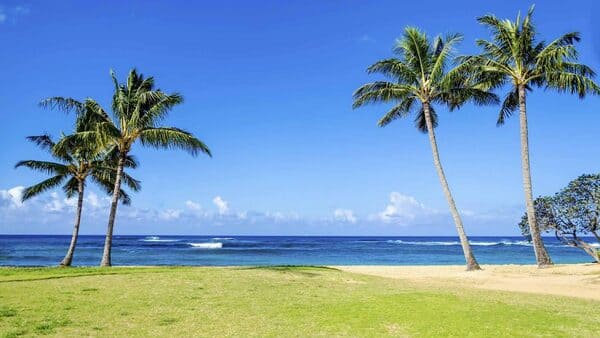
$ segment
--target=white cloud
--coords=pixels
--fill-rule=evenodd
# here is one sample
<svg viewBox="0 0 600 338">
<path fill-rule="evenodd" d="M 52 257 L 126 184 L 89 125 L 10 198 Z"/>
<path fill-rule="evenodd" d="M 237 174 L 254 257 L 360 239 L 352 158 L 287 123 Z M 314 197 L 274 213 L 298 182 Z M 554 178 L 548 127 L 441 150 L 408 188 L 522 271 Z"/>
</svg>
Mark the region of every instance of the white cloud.
<svg viewBox="0 0 600 338">
<path fill-rule="evenodd" d="M 203 208 L 200 202 L 189 199 L 174 205 L 167 205 L 161 208 L 150 205 L 142 206 L 137 205 L 142 199 L 133 198 L 133 206 L 119 205 L 118 215 L 119 231 L 131 233 L 144 233 L 150 229 L 155 231 L 191 233 L 230 232 L 249 234 L 372 234 L 396 234 L 400 233 L 416 235 L 436 233 L 453 234 L 454 229 L 451 217 L 445 208 L 441 210 L 432 209 L 411 196 L 392 191 L 389 196 L 389 201 L 363 218 L 357 217 L 354 210 L 339 207 L 325 215 L 315 216 L 300 215 L 292 211 L 276 211 L 236 210 L 230 207 L 229 202 L 218 196 L 205 202 L 200 200 L 206 205 L 214 202 L 215 208 Z M 24 189 L 21 185 L 0 190 L 0 233 L 69 233 L 77 198 L 65 198 L 61 190 L 46 193 L 22 203 L 21 198 Z M 464 210 L 460 213 L 464 216 L 469 233 L 478 229 L 480 233 L 493 234 L 501 223 L 505 230 L 515 228 L 505 226 L 519 219 L 522 212 L 521 204 L 508 209 L 493 209 L 486 212 Z M 102 233 L 105 229 L 111 198 L 94 187 L 86 191 L 84 206 L 85 231 L 89 233 Z M 161 200 L 154 200 L 158 203 L 166 202 Z M 219 230 L 218 226 L 226 227 Z"/>
<path fill-rule="evenodd" d="M 221 196 L 216 196 L 213 200 L 213 202 L 217 207 L 219 211 L 219 214 L 223 215 L 229 212 L 229 207 L 228 202 L 224 200 Z"/>
<path fill-rule="evenodd" d="M 64 205 L 58 196 L 58 193 L 54 192 L 53 191 L 50 195 L 50 201 L 46 202 L 43 207 L 44 212 L 45 211 L 52 212 L 57 212 L 61 211 L 64 207 Z"/>
<path fill-rule="evenodd" d="M 0 13 L 0 23 L 1 23 L 5 22 L 7 18 L 6 14 L 5 14 L 1 12 Z"/>
<path fill-rule="evenodd" d="M 103 202 L 98 196 L 98 195 L 93 192 L 91 192 L 87 194 L 86 201 L 87 206 L 91 207 L 95 209 L 101 207 L 105 203 L 101 203 Z"/>
<path fill-rule="evenodd" d="M 357 219 L 352 210 L 339 208 L 334 210 L 334 218 L 336 221 L 352 223 L 356 223 Z"/>
<path fill-rule="evenodd" d="M 7 190 L 0 190 L 0 198 L 2 201 L 2 205 L 8 205 L 9 208 L 21 208 L 23 205 L 22 199 L 24 187 L 22 186 L 16 186 Z"/>
<path fill-rule="evenodd" d="M 378 219 L 385 222 L 403 224 L 407 224 L 414 220 L 420 216 L 430 215 L 436 213 L 434 210 L 428 208 L 413 197 L 396 192 L 392 192 L 389 199 L 389 203 L 383 211 L 377 214 Z"/>
<path fill-rule="evenodd" d="M 190 200 L 188 200 L 185 202 L 185 206 L 190 210 L 194 211 L 198 211 L 202 209 L 200 204 L 192 201 Z"/>
<path fill-rule="evenodd" d="M 70 211 L 75 207 L 77 202 L 75 198 L 63 198 L 56 192 L 51 192 L 47 200 L 43 206 L 43 210 L 48 212 L 57 213 L 64 211 Z"/>
<path fill-rule="evenodd" d="M 300 217 L 297 213 L 293 212 L 282 212 L 279 211 L 275 212 L 267 212 L 263 214 L 266 218 L 276 222 L 280 222 L 291 221 L 300 219 Z"/>
<path fill-rule="evenodd" d="M 167 209 L 160 212 L 159 213 L 159 217 L 161 220 L 165 220 L 167 221 L 172 220 L 179 219 L 182 213 L 182 211 L 177 209 Z"/>
</svg>

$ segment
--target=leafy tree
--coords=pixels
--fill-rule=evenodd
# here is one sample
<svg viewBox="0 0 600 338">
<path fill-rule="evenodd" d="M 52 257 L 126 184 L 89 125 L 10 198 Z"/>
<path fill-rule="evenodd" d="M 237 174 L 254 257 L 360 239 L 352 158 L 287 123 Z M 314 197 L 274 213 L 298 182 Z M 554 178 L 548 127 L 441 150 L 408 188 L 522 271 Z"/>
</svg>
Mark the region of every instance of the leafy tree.
<svg viewBox="0 0 600 338">
<path fill-rule="evenodd" d="M 569 185 L 553 196 L 546 196 L 538 197 L 534 202 L 536 217 L 541 232 L 553 232 L 562 243 L 581 249 L 591 256 L 596 262 L 600 262 L 598 250 L 584 240 L 582 236 L 593 235 L 600 245 L 600 174 L 582 175 L 568 184 Z M 527 213 L 526 213 L 519 224 L 522 233 L 526 236 L 530 234 Z"/>
<path fill-rule="evenodd" d="M 128 155 L 133 145 L 138 142 L 145 146 L 170 149 L 177 148 L 187 151 L 194 156 L 201 152 L 211 156 L 210 150 L 204 143 L 187 131 L 178 128 L 160 126 L 160 122 L 164 119 L 173 107 L 182 103 L 183 99 L 180 94 L 167 94 L 159 89 L 155 89 L 153 76 L 146 78 L 134 69 L 129 72 L 126 83 L 120 85 L 113 71 L 111 75 L 114 85 L 114 92 L 112 100 L 112 112 L 113 118 L 97 103 L 93 101 L 93 108 L 86 111 L 82 119 L 94 126 L 92 130 L 79 132 L 69 136 L 66 140 L 80 142 L 87 144 L 99 144 L 103 147 L 115 147 L 118 154 L 114 187 L 101 266 L 111 266 L 111 259 L 112 239 L 120 188 L 123 178 L 123 169 Z M 72 107 L 68 99 L 64 103 L 66 108 Z M 58 144 L 59 149 L 64 144 Z"/>
<path fill-rule="evenodd" d="M 406 27 L 402 38 L 396 44 L 394 50 L 396 57 L 379 61 L 368 68 L 368 73 L 379 73 L 387 77 L 390 81 L 378 81 L 362 85 L 354 94 L 354 108 L 373 103 L 394 103 L 393 107 L 379 120 L 378 125 L 382 127 L 387 125 L 395 119 L 407 117 L 412 114 L 416 114 L 415 121 L 418 130 L 428 134 L 433 156 L 433 160 L 460 239 L 468 270 L 476 270 L 480 268 L 473 254 L 460 216 L 446 179 L 439 155 L 434 128 L 438 126 L 438 113 L 433 109 L 435 105 L 446 106 L 451 110 L 458 108 L 468 101 L 481 105 L 500 102 L 495 95 L 483 90 L 466 76 L 468 69 L 461 63 L 448 70 L 455 44 L 462 40 L 462 36 L 456 33 L 443 38 L 439 36 L 431 42 L 425 34 L 413 27 Z"/>
<path fill-rule="evenodd" d="M 481 55 L 463 57 L 463 61 L 471 66 L 481 83 L 491 89 L 509 86 L 510 88 L 502 104 L 497 124 L 501 125 L 518 109 L 520 113 L 520 130 L 522 173 L 526 205 L 529 217 L 528 221 L 538 266 L 542 267 L 553 264 L 544 245 L 535 217 L 529 158 L 528 128 L 526 102 L 526 94 L 536 88 L 553 89 L 559 92 L 566 92 L 584 98 L 588 93 L 600 94 L 600 87 L 592 80 L 595 75 L 591 68 L 577 62 L 578 54 L 574 44 L 580 40 L 580 34 L 576 32 L 567 33 L 549 43 L 538 41 L 535 27 L 532 22 L 533 5 L 524 18 L 518 15 L 515 21 L 499 19 L 493 15 L 488 15 L 478 18 L 479 22 L 491 30 L 492 40 L 478 40 L 476 44 L 484 50 Z"/>
<path fill-rule="evenodd" d="M 69 247 L 64 259 L 60 262 L 60 266 L 70 266 L 72 261 L 77 242 L 81 219 L 86 182 L 89 177 L 110 195 L 114 187 L 113 182 L 116 175 L 116 154 L 115 150 L 101 151 L 72 144 L 64 147 L 59 151 L 53 151 L 56 144 L 49 135 L 28 136 L 27 138 L 51 154 L 55 161 L 24 160 L 17 163 L 14 167 L 25 167 L 51 175 L 51 177 L 24 190 L 22 198 L 24 201 L 61 185 L 68 199 L 77 195 L 77 202 L 73 232 Z M 140 183 L 127 174 L 123 173 L 124 181 L 128 187 L 135 191 L 140 189 Z M 130 196 L 121 189 L 120 194 L 121 203 L 130 204 Z M 137 164 L 132 157 L 127 157 L 126 167 L 134 168 Z M 79 125 L 81 131 L 82 125 Z"/>
</svg>

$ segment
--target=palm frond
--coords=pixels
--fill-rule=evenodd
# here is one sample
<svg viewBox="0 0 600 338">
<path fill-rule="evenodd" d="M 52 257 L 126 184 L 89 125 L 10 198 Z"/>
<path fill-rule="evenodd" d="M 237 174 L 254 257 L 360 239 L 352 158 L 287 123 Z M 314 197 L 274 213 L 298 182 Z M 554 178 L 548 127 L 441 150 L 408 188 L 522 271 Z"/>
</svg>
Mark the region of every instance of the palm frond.
<svg viewBox="0 0 600 338">
<path fill-rule="evenodd" d="M 152 91 L 150 92 L 145 92 L 140 95 L 140 101 L 139 103 L 143 109 L 140 110 L 141 114 L 138 125 L 143 127 L 152 126 L 156 126 L 157 123 L 163 120 L 167 113 L 176 105 L 183 103 L 183 97 L 178 93 L 167 95 L 159 91 Z"/>
<path fill-rule="evenodd" d="M 90 177 L 107 195 L 112 195 L 114 190 L 116 176 L 116 172 L 112 167 L 107 169 L 103 169 L 95 170 Z M 138 191 L 141 189 L 140 182 L 134 179 L 130 176 L 125 173 L 122 173 L 122 178 L 124 183 L 134 191 Z M 119 200 L 125 205 L 129 205 L 131 202 L 131 197 L 123 189 L 119 189 Z"/>
<path fill-rule="evenodd" d="M 83 131 L 68 135 L 63 136 L 56 144 L 53 148 L 54 153 L 70 153 L 78 149 L 87 149 L 95 153 L 101 152 L 105 145 L 102 141 L 99 134 L 95 131 Z"/>
<path fill-rule="evenodd" d="M 415 102 L 415 98 L 410 97 L 403 100 L 397 105 L 395 106 L 382 117 L 378 122 L 378 126 L 383 127 L 387 125 L 396 119 L 405 117 L 409 115 L 413 107 Z"/>
<path fill-rule="evenodd" d="M 59 163 L 46 161 L 28 160 L 24 160 L 18 162 L 15 166 L 15 168 L 24 167 L 34 170 L 49 174 L 58 175 L 64 175 L 68 174 L 71 170 L 69 166 Z"/>
<path fill-rule="evenodd" d="M 423 106 L 421 106 L 421 107 L 415 118 L 415 124 L 418 130 L 422 132 L 423 133 L 428 133 L 428 129 L 425 116 L 425 112 Z M 431 105 L 429 110 L 433 128 L 437 128 L 438 124 L 438 116 L 436 112 L 432 106 Z"/>
<path fill-rule="evenodd" d="M 366 71 L 370 74 L 375 73 L 379 73 L 384 75 L 390 78 L 399 83 L 403 83 L 410 84 L 418 83 L 419 79 L 419 75 L 416 74 L 414 70 L 410 68 L 407 64 L 396 58 L 392 58 L 379 61 L 370 66 Z"/>
<path fill-rule="evenodd" d="M 415 88 L 411 87 L 410 85 L 398 84 L 390 82 L 380 81 L 366 84 L 357 89 L 353 95 L 354 99 L 353 108 L 357 108 L 367 104 L 383 102 L 397 101 L 401 101 L 415 92 Z"/>
<path fill-rule="evenodd" d="M 130 189 L 135 192 L 139 192 L 141 189 L 141 181 L 138 180 L 134 178 L 124 171 L 122 174 L 122 180 L 125 185 Z"/>
<path fill-rule="evenodd" d="M 51 150 L 53 146 L 54 147 L 55 143 L 52 139 L 48 134 L 43 134 L 45 135 L 31 136 L 26 137 L 27 140 L 32 142 L 34 143 L 42 149 L 45 150 Z"/>
<path fill-rule="evenodd" d="M 415 27 L 406 27 L 403 34 L 403 38 L 398 41 L 394 50 L 397 53 L 403 57 L 405 63 L 406 63 L 419 74 L 422 81 L 426 80 L 427 76 L 430 72 L 432 60 L 429 57 L 431 51 L 429 42 L 426 35 L 417 28 Z"/>
<path fill-rule="evenodd" d="M 175 148 L 184 150 L 195 156 L 200 152 L 211 156 L 211 153 L 208 147 L 201 141 L 188 132 L 178 128 L 170 127 L 159 127 L 157 128 L 149 128 L 145 129 L 140 132 L 140 139 L 142 144 L 158 148 L 174 149 Z"/>
<path fill-rule="evenodd" d="M 68 97 L 51 97 L 41 101 L 39 104 L 41 107 L 46 108 L 53 110 L 56 109 L 61 110 L 67 113 L 73 111 L 79 114 L 83 112 L 83 104 L 75 99 Z"/>
<path fill-rule="evenodd" d="M 518 89 L 514 88 L 513 90 L 508 93 L 503 101 L 499 114 L 496 125 L 500 126 L 504 124 L 507 118 L 508 118 L 518 109 L 519 105 Z"/>
<path fill-rule="evenodd" d="M 98 124 L 103 123 L 112 122 L 107 112 L 103 109 L 99 103 L 92 99 L 90 97 L 84 101 L 83 106 L 83 113 L 79 115 L 76 122 L 76 126 L 75 131 L 78 132 L 87 131 L 91 131 L 95 129 Z"/>
<path fill-rule="evenodd" d="M 126 191 L 122 189 L 120 189 L 119 195 L 119 199 L 123 205 L 131 205 L 131 198 L 129 194 Z"/>
<path fill-rule="evenodd" d="M 553 71 L 545 73 L 545 77 L 547 82 L 547 88 L 552 88 L 560 92 L 566 92 L 572 94 L 577 94 L 580 98 L 584 98 L 588 94 L 600 95 L 600 86 L 593 81 L 591 77 L 567 71 Z"/>
<path fill-rule="evenodd" d="M 22 201 L 25 201 L 46 191 L 54 188 L 62 183 L 66 177 L 66 175 L 56 175 L 30 187 L 23 189 Z"/>
<path fill-rule="evenodd" d="M 71 177 L 63 186 L 62 188 L 65 194 L 68 198 L 70 198 L 78 194 L 79 182 L 77 178 L 73 177 Z"/>
<path fill-rule="evenodd" d="M 453 51 L 454 45 L 462 41 L 463 37 L 461 34 L 454 34 L 448 35 L 445 39 L 439 38 L 438 46 L 436 46 L 435 51 L 432 56 L 434 62 L 432 68 L 430 72 L 429 78 L 434 81 L 440 79 L 444 74 L 448 60 L 450 56 Z"/>
</svg>

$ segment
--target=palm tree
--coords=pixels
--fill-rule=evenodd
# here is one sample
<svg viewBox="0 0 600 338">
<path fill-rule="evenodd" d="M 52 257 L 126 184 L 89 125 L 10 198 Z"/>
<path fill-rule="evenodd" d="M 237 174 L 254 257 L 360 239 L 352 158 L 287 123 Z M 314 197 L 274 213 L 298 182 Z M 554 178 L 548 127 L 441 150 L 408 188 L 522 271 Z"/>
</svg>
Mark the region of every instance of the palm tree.
<svg viewBox="0 0 600 338">
<path fill-rule="evenodd" d="M 524 18 L 517 16 L 516 21 L 501 20 L 492 15 L 487 15 L 476 19 L 491 30 L 492 40 L 478 40 L 477 45 L 483 49 L 482 55 L 468 56 L 461 60 L 470 65 L 481 83 L 489 89 L 498 88 L 509 85 L 510 89 L 502 104 L 497 122 L 499 126 L 518 109 L 520 113 L 520 130 L 522 174 L 528 222 L 538 267 L 553 265 L 545 247 L 535 217 L 529 158 L 528 129 L 526 103 L 526 93 L 537 87 L 576 94 L 582 99 L 589 93 L 600 94 L 600 87 L 592 80 L 595 75 L 592 69 L 585 65 L 577 63 L 578 55 L 574 44 L 580 40 L 580 35 L 576 32 L 568 33 L 547 44 L 537 40 L 535 28 L 531 20 L 534 7 L 532 6 Z"/>
<path fill-rule="evenodd" d="M 201 152 L 211 156 L 210 150 L 204 143 L 187 131 L 178 128 L 159 126 L 159 124 L 173 107 L 181 103 L 184 99 L 178 93 L 167 94 L 159 89 L 155 89 L 153 77 L 145 78 L 134 69 L 129 72 L 126 84 L 119 84 L 115 74 L 111 70 L 111 75 L 114 85 L 114 92 L 112 100 L 112 108 L 113 120 L 109 115 L 99 104 L 95 103 L 94 108 L 87 110 L 83 120 L 94 125 L 93 130 L 73 134 L 68 138 L 85 143 L 94 143 L 101 144 L 106 147 L 115 147 L 118 153 L 116 175 L 113 183 L 114 187 L 101 266 L 111 266 L 111 260 L 112 238 L 124 165 L 132 146 L 138 141 L 143 145 L 158 148 L 178 148 L 187 151 L 194 156 Z M 59 148 L 64 145 L 58 144 Z"/>
<path fill-rule="evenodd" d="M 19 161 L 14 167 L 24 167 L 50 174 L 51 177 L 24 190 L 22 200 L 24 201 L 63 184 L 62 188 L 67 197 L 71 198 L 77 194 L 77 204 L 73 231 L 69 247 L 64 259 L 60 262 L 60 266 L 66 267 L 71 265 L 79 233 L 86 181 L 88 177 L 90 178 L 108 193 L 112 193 L 114 187 L 112 183 L 116 173 L 115 151 L 100 152 L 75 146 L 63 147 L 61 152 L 54 152 L 55 143 L 49 135 L 28 136 L 27 139 L 50 153 L 57 162 L 32 160 Z M 135 191 L 140 190 L 139 182 L 128 175 L 124 174 L 126 185 Z M 120 196 L 123 204 L 130 204 L 130 197 L 122 190 Z M 135 167 L 136 163 L 130 156 L 127 161 L 127 167 Z"/>
<path fill-rule="evenodd" d="M 428 134 L 433 156 L 433 160 L 459 236 L 466 262 L 467 270 L 479 270 L 480 268 L 473 254 L 458 211 L 441 164 L 434 128 L 438 126 L 438 116 L 432 105 L 447 105 L 451 111 L 468 101 L 481 105 L 499 102 L 495 95 L 480 89 L 475 83 L 469 82 L 464 67 L 460 64 L 449 70 L 447 69 L 454 45 L 463 39 L 459 34 L 450 35 L 444 38 L 437 36 L 432 44 L 426 35 L 415 28 L 406 27 L 402 39 L 398 40 L 394 49 L 398 57 L 379 61 L 368 68 L 368 73 L 381 73 L 392 81 L 379 81 L 363 85 L 354 94 L 354 109 L 369 103 L 392 102 L 396 105 L 379 120 L 378 125 L 382 127 L 399 118 L 407 117 L 412 113 L 416 114 L 415 124 L 418 130 Z"/>
</svg>

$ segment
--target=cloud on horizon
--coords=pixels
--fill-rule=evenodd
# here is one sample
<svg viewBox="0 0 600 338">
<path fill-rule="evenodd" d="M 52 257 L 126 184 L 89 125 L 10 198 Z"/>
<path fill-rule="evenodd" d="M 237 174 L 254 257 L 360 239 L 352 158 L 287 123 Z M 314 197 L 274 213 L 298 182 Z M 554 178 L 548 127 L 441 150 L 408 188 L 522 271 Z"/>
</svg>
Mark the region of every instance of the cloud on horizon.
<svg viewBox="0 0 600 338">
<path fill-rule="evenodd" d="M 427 207 L 422 203 L 418 201 L 412 196 L 404 195 L 398 192 L 391 192 L 389 199 L 389 203 L 384 210 L 371 217 L 372 218 L 378 219 L 386 223 L 393 223 L 405 226 L 410 224 L 419 218 L 435 216 L 440 213 L 433 209 Z"/>
<path fill-rule="evenodd" d="M 334 220 L 342 222 L 355 223 L 357 222 L 357 217 L 355 216 L 353 211 L 348 209 L 343 209 L 339 208 L 334 210 Z"/>
<path fill-rule="evenodd" d="M 339 235 L 368 234 L 377 235 L 381 233 L 395 234 L 404 233 L 409 235 L 438 234 L 443 230 L 448 235 L 453 235 L 454 225 L 448 212 L 436 210 L 425 205 L 414 197 L 397 192 L 391 192 L 387 204 L 382 206 L 382 210 L 360 217 L 353 210 L 345 208 L 335 208 L 328 217 L 317 218 L 302 216 L 296 212 L 237 210 L 231 208 L 229 202 L 221 196 L 215 196 L 212 200 L 214 207 L 210 209 L 203 208 L 201 204 L 190 199 L 184 201 L 181 205 L 162 209 L 120 205 L 118 215 L 119 229 L 125 228 L 125 232 L 134 234 L 161 233 L 201 233 L 234 234 L 241 232 L 248 234 L 322 234 Z M 76 202 L 76 198 L 66 198 L 58 192 L 51 192 L 21 203 L 21 198 L 24 187 L 17 186 L 0 191 L 0 233 L 70 233 Z M 84 232 L 93 233 L 103 233 L 111 198 L 91 190 L 86 193 L 84 200 Z M 519 216 L 520 210 L 505 209 L 481 213 L 467 211 L 461 212 L 467 224 L 510 223 Z"/>
</svg>

